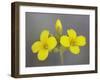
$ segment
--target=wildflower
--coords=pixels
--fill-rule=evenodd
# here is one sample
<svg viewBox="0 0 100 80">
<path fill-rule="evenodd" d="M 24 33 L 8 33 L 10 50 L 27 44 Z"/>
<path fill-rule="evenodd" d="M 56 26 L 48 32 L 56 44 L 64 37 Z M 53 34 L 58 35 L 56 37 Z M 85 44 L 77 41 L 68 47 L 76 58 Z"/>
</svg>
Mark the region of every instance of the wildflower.
<svg viewBox="0 0 100 80">
<path fill-rule="evenodd" d="M 67 31 L 68 35 L 64 35 L 60 38 L 60 42 L 64 47 L 69 48 L 70 51 L 74 54 L 79 54 L 80 52 L 80 47 L 87 45 L 86 44 L 86 40 L 85 36 L 79 35 L 81 36 L 77 36 L 77 34 L 75 30 L 73 29 L 68 29 Z"/>
<path fill-rule="evenodd" d="M 33 53 L 38 53 L 37 56 L 40 61 L 43 61 L 47 59 L 49 52 L 55 48 L 57 44 L 57 42 L 55 38 L 56 37 L 50 36 L 49 35 L 49 31 L 47 30 L 43 30 L 45 31 L 41 32 L 40 39 L 40 41 L 35 41 L 37 42 L 33 43 L 31 48 Z"/>
</svg>

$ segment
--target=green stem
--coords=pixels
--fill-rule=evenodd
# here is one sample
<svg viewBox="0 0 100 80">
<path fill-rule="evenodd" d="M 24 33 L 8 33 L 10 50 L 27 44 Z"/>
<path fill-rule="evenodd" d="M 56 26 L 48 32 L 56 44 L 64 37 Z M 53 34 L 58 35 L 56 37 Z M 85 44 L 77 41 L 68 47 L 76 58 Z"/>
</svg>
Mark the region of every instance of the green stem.
<svg viewBox="0 0 100 80">
<path fill-rule="evenodd" d="M 65 64 L 64 63 L 63 53 L 61 52 L 60 52 L 61 64 Z"/>
<path fill-rule="evenodd" d="M 62 34 L 63 33 L 58 33 L 57 31 L 56 36 L 56 37 L 58 44 L 58 49 L 60 53 L 61 62 L 62 66 L 64 63 L 63 52 L 62 48 L 60 44 L 60 38 Z"/>
</svg>

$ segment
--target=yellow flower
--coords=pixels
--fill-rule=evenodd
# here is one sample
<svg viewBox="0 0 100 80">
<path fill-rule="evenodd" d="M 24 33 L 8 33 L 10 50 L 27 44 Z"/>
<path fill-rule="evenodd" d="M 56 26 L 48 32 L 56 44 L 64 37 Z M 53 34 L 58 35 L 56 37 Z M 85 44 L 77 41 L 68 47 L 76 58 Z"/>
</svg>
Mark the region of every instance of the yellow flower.
<svg viewBox="0 0 100 80">
<path fill-rule="evenodd" d="M 57 32 L 59 33 L 60 32 L 61 34 L 62 30 L 62 24 L 60 20 L 61 19 L 57 19 L 55 26 Z"/>
<path fill-rule="evenodd" d="M 50 51 L 56 47 L 57 43 L 56 39 L 54 38 L 56 37 L 50 36 L 49 35 L 49 31 L 47 30 L 43 30 L 45 31 L 41 32 L 40 39 L 40 41 L 35 41 L 37 42 L 33 43 L 31 48 L 33 53 L 38 53 L 38 55 L 37 56 L 40 61 L 45 61 L 43 60 L 47 59 L 49 51 Z"/>
<path fill-rule="evenodd" d="M 69 29 L 67 30 L 68 36 L 67 35 L 63 35 L 60 39 L 60 42 L 64 47 L 69 48 L 70 51 L 74 54 L 79 54 L 80 52 L 80 48 L 79 47 L 87 45 L 86 44 L 86 38 L 85 37 L 81 35 L 82 36 L 77 36 L 77 34 L 75 30 L 73 29 Z"/>
</svg>

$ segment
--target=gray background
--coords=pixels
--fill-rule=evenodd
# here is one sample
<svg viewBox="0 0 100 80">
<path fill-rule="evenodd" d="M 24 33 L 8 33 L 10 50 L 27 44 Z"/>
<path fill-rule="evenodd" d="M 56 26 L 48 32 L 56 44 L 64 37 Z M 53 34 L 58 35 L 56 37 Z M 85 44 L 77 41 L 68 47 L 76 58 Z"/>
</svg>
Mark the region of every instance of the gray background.
<svg viewBox="0 0 100 80">
<path fill-rule="evenodd" d="M 81 49 L 80 55 L 74 55 L 67 50 L 67 51 L 63 53 L 64 59 L 64 65 L 74 65 L 85 64 L 89 64 L 89 15 L 80 15 L 64 14 L 60 14 L 44 13 L 40 13 L 26 12 L 26 67 L 47 66 L 54 66 L 61 65 L 60 54 L 58 53 L 50 53 L 48 58 L 44 61 L 39 61 L 37 58 L 37 54 L 33 54 L 31 50 L 32 43 L 33 43 L 38 40 L 40 39 L 40 34 L 44 29 L 48 29 L 52 34 L 55 32 L 55 24 L 57 19 L 59 18 L 61 20 L 63 27 L 63 34 L 67 34 L 66 31 L 66 30 L 70 28 L 74 28 L 77 32 L 78 35 L 82 35 L 86 36 L 87 41 L 87 45 L 84 47 L 79 48 Z"/>
</svg>

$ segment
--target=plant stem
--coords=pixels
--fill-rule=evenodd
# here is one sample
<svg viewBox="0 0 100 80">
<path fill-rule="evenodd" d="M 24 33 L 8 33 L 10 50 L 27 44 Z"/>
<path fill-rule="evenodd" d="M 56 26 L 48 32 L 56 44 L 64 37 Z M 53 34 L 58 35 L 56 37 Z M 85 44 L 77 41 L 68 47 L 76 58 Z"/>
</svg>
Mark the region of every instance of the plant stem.
<svg viewBox="0 0 100 80">
<path fill-rule="evenodd" d="M 64 64 L 63 54 L 64 53 L 60 52 L 61 64 Z"/>
</svg>

